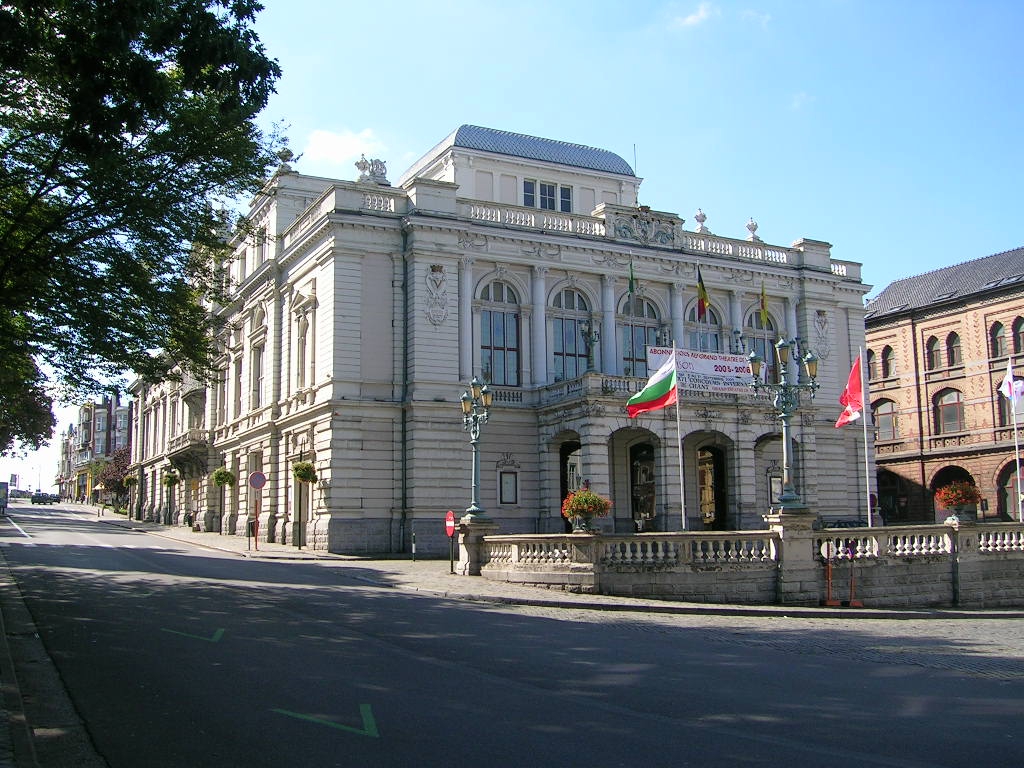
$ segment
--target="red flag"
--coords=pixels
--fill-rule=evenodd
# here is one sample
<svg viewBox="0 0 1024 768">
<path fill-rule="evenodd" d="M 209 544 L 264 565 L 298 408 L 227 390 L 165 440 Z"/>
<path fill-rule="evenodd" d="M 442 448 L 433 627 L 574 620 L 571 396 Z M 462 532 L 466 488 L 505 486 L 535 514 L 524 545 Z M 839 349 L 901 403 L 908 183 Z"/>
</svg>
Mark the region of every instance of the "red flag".
<svg viewBox="0 0 1024 768">
<path fill-rule="evenodd" d="M 860 354 L 853 364 L 846 387 L 838 400 L 845 408 L 834 426 L 838 428 L 861 417 L 864 406 L 864 402 Z"/>
</svg>

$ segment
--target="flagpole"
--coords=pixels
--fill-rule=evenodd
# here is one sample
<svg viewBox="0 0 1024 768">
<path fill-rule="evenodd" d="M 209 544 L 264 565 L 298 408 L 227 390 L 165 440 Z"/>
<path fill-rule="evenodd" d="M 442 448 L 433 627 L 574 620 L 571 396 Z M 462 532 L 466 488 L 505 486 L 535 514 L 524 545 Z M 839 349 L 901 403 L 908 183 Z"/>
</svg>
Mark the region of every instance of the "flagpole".
<svg viewBox="0 0 1024 768">
<path fill-rule="evenodd" d="M 1012 397 L 1010 403 L 1014 436 L 1015 456 L 1015 468 L 1017 492 L 1018 520 L 1024 524 L 1024 504 L 1022 504 L 1021 483 L 1021 469 L 1019 439 L 1017 430 L 1016 403 Z M 1011 392 L 1013 392 L 1012 385 L 1011 381 Z"/>
<path fill-rule="evenodd" d="M 682 531 L 688 530 L 687 521 L 685 499 L 683 456 L 680 411 L 680 391 L 678 377 L 677 373 L 676 382 L 676 396 L 675 413 L 677 432 L 678 469 L 681 506 L 681 515 Z M 677 366 L 676 349 L 676 342 L 673 338 L 672 349 L 672 354 L 673 364 Z"/>
<path fill-rule="evenodd" d="M 873 527 L 871 501 L 869 466 L 867 421 L 870 410 L 869 398 L 866 382 L 866 374 L 863 347 L 858 346 L 858 359 L 860 363 L 860 371 L 863 415 L 862 419 L 863 433 L 866 506 L 867 510 L 867 527 Z"/>
</svg>

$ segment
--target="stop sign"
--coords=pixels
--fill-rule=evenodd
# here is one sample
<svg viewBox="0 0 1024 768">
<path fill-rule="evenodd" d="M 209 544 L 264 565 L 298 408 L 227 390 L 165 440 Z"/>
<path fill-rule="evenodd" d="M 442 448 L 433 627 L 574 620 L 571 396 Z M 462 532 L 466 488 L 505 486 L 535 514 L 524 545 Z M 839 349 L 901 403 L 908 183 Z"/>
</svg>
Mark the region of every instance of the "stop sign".
<svg viewBox="0 0 1024 768">
<path fill-rule="evenodd" d="M 445 520 L 445 529 L 448 537 L 453 537 L 455 532 L 456 525 L 455 524 L 455 515 L 453 511 L 449 510 L 446 515 Z"/>
</svg>

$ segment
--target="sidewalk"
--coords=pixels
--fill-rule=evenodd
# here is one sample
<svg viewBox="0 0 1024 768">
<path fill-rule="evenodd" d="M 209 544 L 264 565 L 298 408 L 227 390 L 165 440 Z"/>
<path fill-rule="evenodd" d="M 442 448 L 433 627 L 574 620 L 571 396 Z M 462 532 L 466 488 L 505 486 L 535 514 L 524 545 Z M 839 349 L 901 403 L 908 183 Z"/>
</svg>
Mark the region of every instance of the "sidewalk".
<svg viewBox="0 0 1024 768">
<path fill-rule="evenodd" d="M 494 581 L 477 576 L 463 576 L 452 574 L 449 559 L 413 559 L 407 555 L 356 556 L 335 554 L 262 541 L 242 536 L 194 531 L 184 526 L 167 526 L 156 523 L 131 520 L 107 510 L 98 521 L 251 559 L 271 561 L 316 562 L 330 567 L 349 568 L 359 573 L 353 577 L 378 586 L 415 591 L 448 598 L 489 603 L 597 610 L 697 615 L 863 619 L 992 618 L 1024 617 L 1022 611 L 962 611 L 953 609 L 909 610 L 810 607 L 771 605 L 725 605 L 573 593 Z M 66 506 L 95 514 L 97 507 L 76 504 Z"/>
</svg>

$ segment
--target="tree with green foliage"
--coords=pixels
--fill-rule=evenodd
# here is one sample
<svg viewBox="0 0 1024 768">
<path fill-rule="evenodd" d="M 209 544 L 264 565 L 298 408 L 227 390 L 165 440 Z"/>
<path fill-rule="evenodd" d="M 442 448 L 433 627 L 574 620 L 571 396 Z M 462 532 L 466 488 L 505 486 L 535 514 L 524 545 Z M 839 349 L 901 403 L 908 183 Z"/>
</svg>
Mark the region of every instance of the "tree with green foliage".
<svg viewBox="0 0 1024 768">
<path fill-rule="evenodd" d="M 118 499 L 127 491 L 124 481 L 128 473 L 130 461 L 130 451 L 127 445 L 114 451 L 95 476 L 95 480 L 102 483 L 105 489 L 110 492 Z"/>
<path fill-rule="evenodd" d="M 206 308 L 224 287 L 218 268 L 227 254 L 224 233 L 234 226 L 215 207 L 257 190 L 277 161 L 278 137 L 264 134 L 255 123 L 281 73 L 251 27 L 262 6 L 255 0 L 6 0 L 0 7 L 0 455 L 20 446 L 37 447 L 52 434 L 50 383 L 67 399 L 95 393 L 128 370 L 154 381 L 180 369 L 205 377 L 212 355 L 212 318 Z"/>
</svg>

